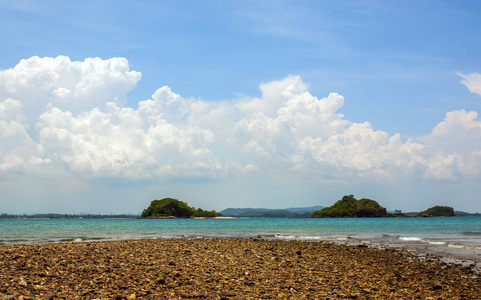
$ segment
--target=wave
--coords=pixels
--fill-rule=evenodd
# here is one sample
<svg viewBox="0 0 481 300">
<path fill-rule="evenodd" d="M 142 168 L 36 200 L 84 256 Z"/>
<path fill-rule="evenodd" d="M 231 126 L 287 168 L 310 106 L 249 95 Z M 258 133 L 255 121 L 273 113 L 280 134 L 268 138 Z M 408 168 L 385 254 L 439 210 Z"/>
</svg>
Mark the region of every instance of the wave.
<svg viewBox="0 0 481 300">
<path fill-rule="evenodd" d="M 34 242 L 33 240 L 25 239 L 14 239 L 16 238 L 11 239 L 5 238 L 7 239 L 0 239 L 0 243 L 1 245 L 16 244 L 26 244 Z"/>
<path fill-rule="evenodd" d="M 432 245 L 451 245 L 449 242 L 445 241 L 434 240 L 430 240 L 425 238 L 417 237 L 397 237 L 401 240 L 408 242 L 420 242 Z"/>
<path fill-rule="evenodd" d="M 449 242 L 439 241 L 427 241 L 427 243 L 434 245 L 447 245 L 448 243 Z"/>
<path fill-rule="evenodd" d="M 472 245 L 464 245 L 456 243 L 446 241 L 434 240 L 430 240 L 425 238 L 415 237 L 399 237 L 400 240 L 407 242 L 419 242 L 435 246 L 446 246 L 450 248 L 459 249 L 465 249 L 478 251 L 481 250 L 481 247 L 476 246 Z"/>
<path fill-rule="evenodd" d="M 301 238 L 299 239 L 306 240 L 319 240 L 324 239 L 320 236 L 302 236 L 298 238 Z"/>
<path fill-rule="evenodd" d="M 423 241 L 423 239 L 419 237 L 399 237 L 400 240 L 407 241 Z"/>
<path fill-rule="evenodd" d="M 479 231 L 465 231 L 461 233 L 464 235 L 481 235 L 481 232 Z"/>
<path fill-rule="evenodd" d="M 78 241 L 82 241 L 82 239 L 80 238 L 61 238 L 57 240 L 60 242 L 71 242 Z"/>
</svg>

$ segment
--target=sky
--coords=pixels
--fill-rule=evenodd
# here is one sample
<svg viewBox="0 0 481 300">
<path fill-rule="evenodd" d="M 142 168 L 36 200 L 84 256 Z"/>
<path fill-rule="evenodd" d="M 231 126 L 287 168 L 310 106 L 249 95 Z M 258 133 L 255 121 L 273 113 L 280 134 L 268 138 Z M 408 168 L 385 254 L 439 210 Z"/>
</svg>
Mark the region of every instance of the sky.
<svg viewBox="0 0 481 300">
<path fill-rule="evenodd" d="M 185 201 L 191 206 L 219 210 L 231 207 L 257 207 L 278 208 L 329 205 L 348 194 L 375 200 L 389 210 L 420 211 L 435 205 L 447 205 L 463 211 L 481 212 L 481 20 L 481 1 L 122 1 L 0 1 L 0 213 L 140 213 L 152 200 L 170 197 Z"/>
</svg>

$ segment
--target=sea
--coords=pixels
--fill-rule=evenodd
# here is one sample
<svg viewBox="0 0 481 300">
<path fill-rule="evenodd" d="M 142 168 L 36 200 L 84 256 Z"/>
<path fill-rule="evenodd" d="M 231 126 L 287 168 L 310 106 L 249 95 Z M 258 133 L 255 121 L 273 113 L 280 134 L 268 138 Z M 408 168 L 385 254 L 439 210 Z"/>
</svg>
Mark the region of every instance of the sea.
<svg viewBox="0 0 481 300">
<path fill-rule="evenodd" d="M 466 261 L 481 262 L 481 217 L 432 217 L 428 218 L 258 218 L 212 219 L 0 219 L 0 246 L 19 244 L 105 241 L 143 239 L 158 239 L 187 238 L 196 239 L 219 238 L 250 238 L 284 240 L 303 240 L 315 242 L 319 241 L 350 244 L 363 244 L 376 247 L 401 247 L 427 253 L 433 253 Z"/>
</svg>

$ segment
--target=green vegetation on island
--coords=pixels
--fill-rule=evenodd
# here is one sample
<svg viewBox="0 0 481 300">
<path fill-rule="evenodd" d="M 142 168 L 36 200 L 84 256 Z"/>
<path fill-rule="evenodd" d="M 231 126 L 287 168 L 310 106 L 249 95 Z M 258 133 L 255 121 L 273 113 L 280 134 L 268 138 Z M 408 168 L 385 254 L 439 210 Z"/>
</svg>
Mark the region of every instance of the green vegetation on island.
<svg viewBox="0 0 481 300">
<path fill-rule="evenodd" d="M 373 200 L 365 198 L 358 200 L 352 195 L 346 195 L 340 200 L 339 200 L 333 205 L 311 213 L 311 218 L 352 218 L 359 217 L 357 218 L 368 217 L 387 217 L 392 216 L 386 212 L 386 208 L 383 207 Z"/>
<path fill-rule="evenodd" d="M 446 216 L 456 216 L 456 215 L 453 208 L 448 206 L 435 206 L 423 211 L 418 213 L 417 216 L 422 217 L 427 217 Z"/>
<path fill-rule="evenodd" d="M 207 211 L 200 208 L 196 209 L 194 207 L 190 207 L 186 202 L 180 201 L 176 199 L 170 198 L 164 198 L 160 200 L 153 200 L 147 209 L 144 209 L 141 216 L 143 218 L 167 218 L 171 217 L 180 218 L 203 217 L 218 217 L 221 215 L 214 210 L 210 211 Z"/>
</svg>

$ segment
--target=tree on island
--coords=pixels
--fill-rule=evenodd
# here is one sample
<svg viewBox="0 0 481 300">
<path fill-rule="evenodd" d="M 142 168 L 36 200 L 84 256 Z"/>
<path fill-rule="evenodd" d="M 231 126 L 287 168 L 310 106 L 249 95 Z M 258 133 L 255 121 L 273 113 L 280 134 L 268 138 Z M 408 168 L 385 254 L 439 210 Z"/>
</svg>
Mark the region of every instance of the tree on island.
<svg viewBox="0 0 481 300">
<path fill-rule="evenodd" d="M 170 198 L 164 198 L 160 200 L 153 200 L 147 209 L 144 210 L 141 216 L 143 218 L 154 218 L 173 217 L 180 218 L 203 217 L 217 217 L 221 215 L 214 210 L 210 211 L 207 211 L 200 208 L 196 209 L 194 207 L 190 207 L 186 202 L 180 201 L 176 199 Z"/>
<path fill-rule="evenodd" d="M 421 217 L 426 216 L 432 217 L 439 216 L 456 216 L 456 215 L 453 208 L 448 206 L 435 206 L 423 211 L 418 213 L 417 216 Z"/>
<path fill-rule="evenodd" d="M 359 217 L 388 217 L 389 215 L 386 211 L 386 209 L 373 200 L 365 198 L 358 200 L 352 195 L 346 195 L 340 200 L 339 200 L 333 205 L 311 213 L 311 218 L 327 218 L 346 217 L 350 218 Z"/>
</svg>

